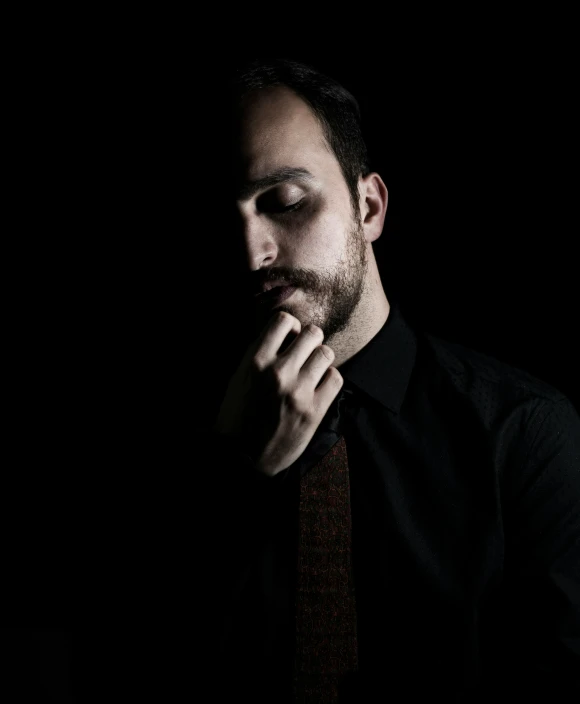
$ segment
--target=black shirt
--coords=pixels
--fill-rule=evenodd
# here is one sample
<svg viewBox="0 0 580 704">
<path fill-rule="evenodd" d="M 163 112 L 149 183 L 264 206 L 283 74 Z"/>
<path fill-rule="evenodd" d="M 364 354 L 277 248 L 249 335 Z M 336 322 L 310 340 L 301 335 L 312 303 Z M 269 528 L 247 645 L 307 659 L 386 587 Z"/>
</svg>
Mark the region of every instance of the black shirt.
<svg viewBox="0 0 580 704">
<path fill-rule="evenodd" d="M 559 703 L 580 690 L 580 417 L 570 401 L 558 390 L 521 371 L 480 353 L 413 329 L 394 305 L 384 326 L 364 348 L 339 368 L 345 383 L 303 455 L 287 470 L 268 478 L 224 438 L 206 431 L 206 447 L 216 460 L 204 479 L 214 518 L 204 539 L 213 560 L 210 602 L 215 614 L 212 632 L 217 691 L 226 696 L 252 691 L 252 701 L 291 702 L 295 588 L 300 478 L 343 434 L 348 452 L 351 494 L 353 570 L 358 622 L 359 673 L 345 684 L 345 701 L 379 701 L 381 696 L 397 701 L 424 694 L 444 702 L 517 701 L 528 695 Z"/>
</svg>

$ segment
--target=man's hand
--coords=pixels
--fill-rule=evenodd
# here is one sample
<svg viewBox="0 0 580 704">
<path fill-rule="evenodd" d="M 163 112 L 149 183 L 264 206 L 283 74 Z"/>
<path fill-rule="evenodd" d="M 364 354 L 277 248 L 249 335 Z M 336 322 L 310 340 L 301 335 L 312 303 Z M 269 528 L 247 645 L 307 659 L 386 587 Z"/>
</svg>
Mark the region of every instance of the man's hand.
<svg viewBox="0 0 580 704">
<path fill-rule="evenodd" d="M 281 311 L 273 316 L 255 342 L 250 345 L 240 365 L 229 382 L 214 428 L 219 433 L 235 438 L 255 462 L 257 469 L 269 476 L 273 476 L 287 468 L 301 456 L 343 385 L 343 378 L 335 367 L 330 366 L 334 358 L 334 351 L 323 343 L 323 331 L 318 327 L 310 324 L 302 332 L 300 321 L 289 313 Z M 281 351 L 289 334 L 296 335 L 286 349 Z"/>
</svg>

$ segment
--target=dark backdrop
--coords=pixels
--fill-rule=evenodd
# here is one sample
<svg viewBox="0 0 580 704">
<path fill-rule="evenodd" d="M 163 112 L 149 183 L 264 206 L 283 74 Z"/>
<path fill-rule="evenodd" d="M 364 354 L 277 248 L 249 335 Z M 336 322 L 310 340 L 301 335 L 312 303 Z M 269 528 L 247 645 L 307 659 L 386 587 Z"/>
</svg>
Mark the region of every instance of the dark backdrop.
<svg viewBox="0 0 580 704">
<path fill-rule="evenodd" d="M 373 168 L 381 174 L 391 194 L 384 232 L 374 246 L 388 297 L 399 301 L 411 319 L 432 333 L 472 347 L 528 371 L 560 389 L 580 406 L 577 328 L 578 289 L 573 237 L 576 220 L 571 170 L 574 115 L 565 73 L 547 69 L 541 51 L 534 61 L 516 54 L 500 59 L 490 50 L 472 58 L 435 52 L 415 62 L 410 52 L 395 63 L 367 56 L 323 59 L 295 53 L 339 78 L 359 99 Z M 197 72 L 192 90 L 186 97 L 167 74 L 151 72 L 146 90 L 135 92 L 144 105 L 138 141 L 129 125 L 122 131 L 132 146 L 126 164 L 132 181 L 123 180 L 124 221 L 109 228 L 115 286 L 121 289 L 119 312 L 113 316 L 115 334 L 103 336 L 116 371 L 106 429 L 116 428 L 124 439 L 134 430 L 117 487 L 121 490 L 114 502 L 121 516 L 127 504 L 142 521 L 131 554 L 140 575 L 150 575 L 154 564 L 169 580 L 161 590 L 173 598 L 160 602 L 146 600 L 147 612 L 177 624 L 198 618 L 187 571 L 204 545 L 203 535 L 219 517 L 219 498 L 195 490 L 196 473 L 212 472 L 211 448 L 191 448 L 200 452 L 192 468 L 188 445 L 192 428 L 212 420 L 229 378 L 248 343 L 247 309 L 239 293 L 240 274 L 232 265 L 226 201 L 227 158 L 219 84 L 208 84 Z M 219 68 L 204 66 L 204 75 L 219 76 Z M 191 492 L 183 491 L 185 481 L 194 480 Z M 192 520 L 203 527 L 192 535 Z"/>
<path fill-rule="evenodd" d="M 2 700 L 14 704 L 73 704 L 71 663 L 72 657 L 72 633 L 59 629 L 23 628 L 0 628 L 0 696 Z"/>
<path fill-rule="evenodd" d="M 192 428 L 213 418 L 228 380 L 249 341 L 236 273 L 229 256 L 225 195 L 227 177 L 221 68 L 214 55 L 194 66 L 153 41 L 144 53 L 129 46 L 113 55 L 104 43 L 78 67 L 68 54 L 60 68 L 36 65 L 38 125 L 38 177 L 43 189 L 34 205 L 39 237 L 24 237 L 26 272 L 38 270 L 30 316 L 24 321 L 33 339 L 25 351 L 30 391 L 19 395 L 25 417 L 18 472 L 7 473 L 4 489 L 6 615 L 15 627 L 60 624 L 75 631 L 76 665 L 82 694 L 97 696 L 174 685 L 177 691 L 192 668 L 202 677 L 199 628 L 209 617 L 196 590 L 209 587 L 203 571 L 204 534 L 219 517 L 219 498 L 196 492 L 196 477 L 211 470 L 211 452 L 192 445 Z M 431 47 L 418 57 L 410 47 L 393 58 L 351 50 L 323 56 L 289 52 L 338 78 L 359 100 L 373 169 L 382 175 L 390 194 L 384 232 L 374 247 L 388 298 L 399 301 L 410 318 L 434 334 L 478 349 L 526 370 L 560 389 L 580 407 L 580 384 L 578 372 L 575 178 L 577 109 L 573 106 L 567 58 L 561 46 L 521 51 L 513 44 L 501 55 L 486 42 L 472 54 Z"/>
</svg>

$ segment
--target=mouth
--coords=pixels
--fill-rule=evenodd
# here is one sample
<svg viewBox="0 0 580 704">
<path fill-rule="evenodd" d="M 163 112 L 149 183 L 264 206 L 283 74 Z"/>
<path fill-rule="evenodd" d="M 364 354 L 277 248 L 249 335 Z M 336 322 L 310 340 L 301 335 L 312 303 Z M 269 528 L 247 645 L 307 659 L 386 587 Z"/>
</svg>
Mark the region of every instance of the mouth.
<svg viewBox="0 0 580 704">
<path fill-rule="evenodd" d="M 278 282 L 275 281 L 271 282 L 267 282 L 263 284 L 263 288 L 253 291 L 256 297 L 269 292 L 276 288 L 286 287 L 291 285 L 281 281 Z"/>
<path fill-rule="evenodd" d="M 260 293 L 259 295 L 262 296 L 272 295 L 275 292 L 284 287 L 284 286 L 280 285 L 276 285 Z"/>
<path fill-rule="evenodd" d="M 293 294 L 297 287 L 293 286 L 284 285 L 282 286 L 276 286 L 265 292 L 258 294 L 257 297 L 258 301 L 265 304 L 275 304 L 287 299 Z"/>
</svg>

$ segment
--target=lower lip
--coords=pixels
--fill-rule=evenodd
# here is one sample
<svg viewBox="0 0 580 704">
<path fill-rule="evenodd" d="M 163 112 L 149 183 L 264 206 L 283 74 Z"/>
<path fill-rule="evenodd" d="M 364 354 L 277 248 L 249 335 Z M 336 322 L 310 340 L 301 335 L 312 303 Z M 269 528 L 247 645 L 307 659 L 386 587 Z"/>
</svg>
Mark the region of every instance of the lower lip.
<svg viewBox="0 0 580 704">
<path fill-rule="evenodd" d="M 297 287 L 289 286 L 282 286 L 271 290 L 260 295 L 259 299 L 260 299 L 262 303 L 270 305 L 275 305 L 280 303 L 290 297 L 295 291 Z"/>
</svg>

